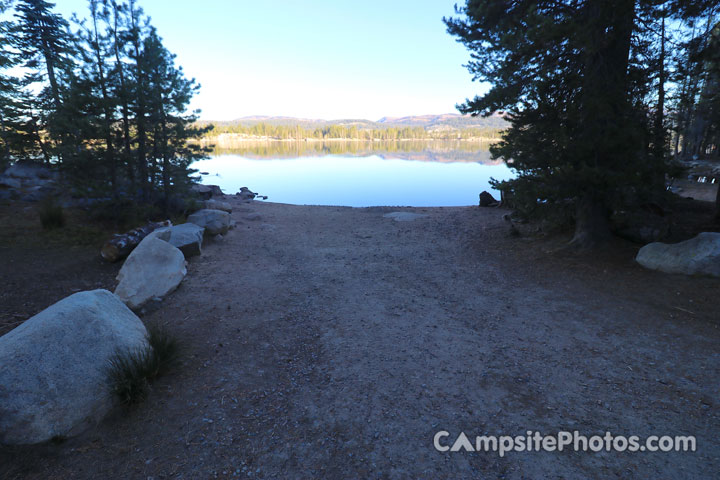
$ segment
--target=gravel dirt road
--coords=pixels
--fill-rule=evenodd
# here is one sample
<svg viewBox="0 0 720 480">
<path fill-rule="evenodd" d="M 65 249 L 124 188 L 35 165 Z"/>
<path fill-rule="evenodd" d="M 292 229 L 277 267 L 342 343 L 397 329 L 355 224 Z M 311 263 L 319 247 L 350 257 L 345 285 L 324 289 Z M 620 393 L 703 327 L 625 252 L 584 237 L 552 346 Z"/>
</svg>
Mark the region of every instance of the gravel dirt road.
<svg viewBox="0 0 720 480">
<path fill-rule="evenodd" d="M 645 271 L 632 262 L 634 247 L 622 244 L 609 253 L 588 257 L 557 251 L 558 241 L 509 236 L 503 210 L 471 208 L 372 208 L 318 207 L 236 202 L 233 217 L 239 224 L 220 241 L 208 241 L 202 256 L 191 259 L 183 285 L 143 320 L 165 323 L 184 344 L 184 358 L 174 371 L 156 382 L 148 400 L 132 410 L 120 409 L 91 431 L 58 445 L 5 448 L 0 451 L 0 477 L 51 479 L 86 478 L 190 479 L 205 478 L 454 478 L 713 478 L 720 469 L 720 422 L 719 415 L 720 357 L 717 305 L 720 283 L 714 279 L 680 277 Z M 501 458 L 494 452 L 437 452 L 432 438 L 441 429 L 450 432 L 449 443 L 458 435 L 525 435 L 528 430 L 549 434 L 576 430 L 585 435 L 695 435 L 697 452 L 510 452 Z M 395 210 L 428 215 L 405 223 L 382 216 Z"/>
</svg>

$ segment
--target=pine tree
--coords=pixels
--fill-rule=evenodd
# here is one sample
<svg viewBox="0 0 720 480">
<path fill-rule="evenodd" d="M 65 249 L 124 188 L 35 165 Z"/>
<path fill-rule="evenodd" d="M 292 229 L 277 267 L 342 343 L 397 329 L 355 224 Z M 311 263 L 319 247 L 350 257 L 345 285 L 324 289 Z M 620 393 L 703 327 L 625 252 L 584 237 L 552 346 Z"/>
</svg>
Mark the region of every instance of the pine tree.
<svg viewBox="0 0 720 480">
<path fill-rule="evenodd" d="M 27 106 L 27 98 L 23 95 L 21 81 L 7 71 L 20 64 L 19 54 L 12 49 L 12 39 L 16 34 L 16 27 L 11 21 L 3 20 L 0 24 L 0 172 L 12 161 L 19 158 L 32 158 L 34 154 L 34 144 L 28 117 L 26 116 Z M 5 14 L 9 7 L 9 2 L 0 2 L 0 15 Z"/>
<path fill-rule="evenodd" d="M 98 0 L 88 0 L 89 18 L 85 21 L 75 21 L 81 27 L 77 37 L 83 46 L 81 55 L 82 65 L 81 73 L 84 82 L 78 84 L 79 87 L 84 86 L 87 90 L 87 100 L 92 104 L 86 113 L 89 130 L 85 134 L 86 139 L 100 140 L 93 143 L 93 155 L 97 167 L 98 175 L 109 176 L 111 190 L 115 198 L 118 194 L 119 164 L 115 151 L 113 126 L 116 121 L 117 98 L 112 95 L 113 85 L 110 73 L 113 67 L 112 31 L 109 27 L 109 8 Z M 103 147 L 98 146 L 102 143 Z"/>
<path fill-rule="evenodd" d="M 53 12 L 54 4 L 43 0 L 17 0 L 15 19 L 19 20 L 14 38 L 14 46 L 25 61 L 22 65 L 28 71 L 23 80 L 23 86 L 32 87 L 39 84 L 42 89 L 29 107 L 34 136 L 46 160 L 56 156 L 60 159 L 75 152 L 68 137 L 72 134 L 72 116 L 64 108 L 65 96 L 73 80 L 72 37 L 68 29 L 68 23 L 60 15 Z M 49 140 L 43 139 L 45 135 Z"/>
<path fill-rule="evenodd" d="M 143 10 L 136 6 L 135 0 L 130 0 L 127 10 L 129 57 L 133 63 L 131 69 L 134 76 L 131 86 L 130 106 L 133 113 L 137 147 L 135 153 L 137 169 L 140 182 L 140 190 L 143 201 L 149 201 L 151 196 L 151 188 L 147 158 L 147 120 L 146 99 L 148 84 L 146 75 L 147 71 L 142 53 L 144 35 L 149 27 L 144 17 Z"/>
<path fill-rule="evenodd" d="M 110 76 L 115 79 L 113 94 L 121 106 L 120 112 L 122 128 L 122 141 L 120 146 L 117 150 L 121 153 L 122 162 L 125 166 L 129 183 L 134 191 L 136 187 L 136 164 L 133 160 L 132 143 L 130 129 L 130 89 L 127 68 L 121 59 L 125 56 L 128 34 L 122 31 L 124 14 L 127 10 L 127 6 L 119 3 L 115 0 L 103 0 L 103 5 L 109 9 L 110 15 L 108 31 L 112 42 L 111 47 L 115 60 L 114 69 L 110 72 Z"/>
<path fill-rule="evenodd" d="M 470 49 L 471 57 L 468 67 L 476 80 L 491 82 L 492 87 L 487 94 L 468 100 L 459 107 L 462 112 L 474 115 L 506 111 L 511 125 L 500 143 L 492 148 L 493 156 L 505 158 L 518 174 L 516 179 L 499 183 L 500 187 L 513 193 L 519 208 L 529 214 L 572 207 L 575 224 L 574 245 L 591 248 L 610 236 L 609 216 L 613 210 L 634 202 L 657 198 L 663 194 L 665 163 L 650 160 L 653 135 L 650 105 L 663 109 L 651 94 L 651 83 L 659 66 L 651 61 L 655 40 L 650 40 L 644 21 L 651 17 L 695 15 L 691 10 L 703 7 L 696 2 L 670 2 L 623 0 L 602 0 L 543 2 L 531 1 L 469 0 L 457 12 L 461 17 L 445 19 L 448 30 Z M 665 142 L 658 142 L 661 129 L 656 116 L 656 156 L 664 156 Z"/>
<path fill-rule="evenodd" d="M 199 159 L 206 157 L 205 149 L 188 142 L 189 139 L 198 137 L 208 130 L 195 127 L 198 112 L 187 113 L 188 106 L 192 98 L 199 88 L 194 79 L 185 78 L 182 68 L 176 67 L 174 62 L 175 56 L 165 48 L 155 29 L 151 29 L 143 44 L 143 65 L 146 70 L 145 75 L 148 81 L 148 131 L 153 131 L 152 148 L 148 149 L 152 153 L 153 163 L 159 171 L 162 184 L 163 203 L 167 207 L 173 193 L 187 188 L 190 174 L 189 165 Z"/>
</svg>

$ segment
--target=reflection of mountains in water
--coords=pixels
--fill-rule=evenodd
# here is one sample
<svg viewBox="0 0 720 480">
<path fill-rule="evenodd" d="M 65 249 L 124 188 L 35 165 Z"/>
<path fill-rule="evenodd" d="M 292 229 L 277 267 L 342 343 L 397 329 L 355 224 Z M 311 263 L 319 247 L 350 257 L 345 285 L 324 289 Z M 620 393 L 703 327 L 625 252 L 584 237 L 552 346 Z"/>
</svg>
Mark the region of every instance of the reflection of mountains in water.
<svg viewBox="0 0 720 480">
<path fill-rule="evenodd" d="M 217 144 L 212 149 L 212 156 L 237 155 L 249 158 L 260 158 L 275 159 L 335 155 L 368 156 L 374 155 L 386 159 L 396 159 L 450 163 L 455 162 L 479 163 L 491 165 L 501 164 L 503 160 L 491 160 L 487 142 L 459 140 L 458 141 L 418 140 L 386 141 L 345 141 L 341 140 L 323 141 L 267 141 L 250 141 L 222 142 L 221 146 Z"/>
</svg>

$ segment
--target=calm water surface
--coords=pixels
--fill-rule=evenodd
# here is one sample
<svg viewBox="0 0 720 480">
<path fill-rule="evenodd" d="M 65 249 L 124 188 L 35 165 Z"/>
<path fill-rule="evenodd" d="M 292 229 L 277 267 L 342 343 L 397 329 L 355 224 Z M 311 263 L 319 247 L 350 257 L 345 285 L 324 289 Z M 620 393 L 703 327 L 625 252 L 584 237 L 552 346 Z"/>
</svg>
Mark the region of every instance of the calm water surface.
<svg viewBox="0 0 720 480">
<path fill-rule="evenodd" d="M 350 153 L 306 156 L 299 152 L 299 156 L 285 155 L 278 159 L 272 154 L 255 155 L 247 150 L 236 153 L 225 151 L 217 152 L 210 159 L 197 162 L 192 167 L 209 174 L 203 176 L 203 183 L 219 185 L 226 193 L 234 194 L 243 186 L 268 197 L 268 201 L 295 204 L 352 206 L 359 207 L 388 205 L 393 206 L 455 206 L 476 205 L 480 191 L 492 189 L 488 183 L 491 177 L 500 180 L 512 178 L 513 174 L 505 164 L 490 161 L 486 148 L 474 152 L 447 150 L 437 151 L 397 152 L 356 155 Z M 498 199 L 500 193 L 491 191 Z"/>
</svg>

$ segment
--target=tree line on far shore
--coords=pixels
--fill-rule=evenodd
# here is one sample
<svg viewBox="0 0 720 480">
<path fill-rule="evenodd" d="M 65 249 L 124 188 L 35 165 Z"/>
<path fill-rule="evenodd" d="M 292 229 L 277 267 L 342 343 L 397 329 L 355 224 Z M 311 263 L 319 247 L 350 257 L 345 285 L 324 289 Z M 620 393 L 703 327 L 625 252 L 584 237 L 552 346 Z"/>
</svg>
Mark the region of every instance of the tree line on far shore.
<svg viewBox="0 0 720 480">
<path fill-rule="evenodd" d="M 228 134 L 253 139 L 297 140 L 312 139 L 322 140 L 333 139 L 344 139 L 370 141 L 377 140 L 458 140 L 478 139 L 491 140 L 499 138 L 502 128 L 485 128 L 469 127 L 457 129 L 453 128 L 396 127 L 370 128 L 354 125 L 342 125 L 336 124 L 307 128 L 299 124 L 277 125 L 261 122 L 252 124 L 214 125 L 204 122 L 197 122 L 199 127 L 210 128 L 204 136 L 210 140 L 224 134 Z"/>
<path fill-rule="evenodd" d="M 175 56 L 166 49 L 160 36 L 135 0 L 89 0 L 87 15 L 81 19 L 75 16 L 69 21 L 54 11 L 55 4 L 42 0 L 0 1 L 0 12 L 5 20 L 0 23 L 0 167 L 17 160 L 30 159 L 53 165 L 72 181 L 78 195 L 132 199 L 140 202 L 165 201 L 176 191 L 186 188 L 189 182 L 189 164 L 205 155 L 203 149 L 186 141 L 204 134 L 204 129 L 196 126 L 197 112 L 186 112 L 190 101 L 199 88 L 195 81 L 186 77 L 181 67 L 175 64 Z"/>
</svg>

